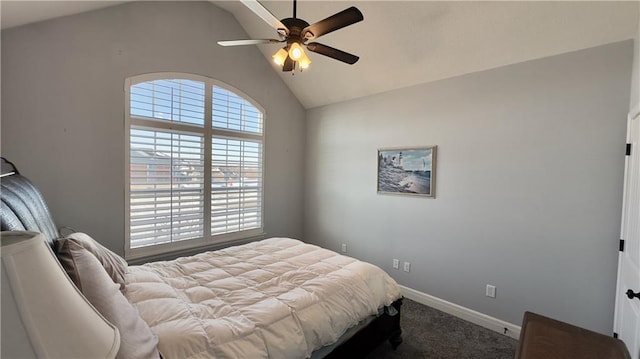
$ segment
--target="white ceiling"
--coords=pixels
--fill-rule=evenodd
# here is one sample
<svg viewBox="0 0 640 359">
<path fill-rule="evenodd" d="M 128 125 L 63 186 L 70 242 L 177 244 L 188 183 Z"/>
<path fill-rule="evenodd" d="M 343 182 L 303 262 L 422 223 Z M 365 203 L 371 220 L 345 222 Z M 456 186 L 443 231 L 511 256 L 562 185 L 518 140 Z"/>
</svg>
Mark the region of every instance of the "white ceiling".
<svg viewBox="0 0 640 359">
<path fill-rule="evenodd" d="M 364 15 L 364 21 L 323 36 L 317 41 L 360 56 L 360 61 L 354 65 L 348 65 L 314 53 L 309 54 L 313 62 L 310 69 L 302 73 L 283 73 L 273 66 L 306 109 L 450 77 L 637 37 L 638 1 L 615 2 L 573 1 L 566 2 L 510 1 L 367 1 L 361 0 L 327 1 L 298 0 L 297 17 L 313 23 L 355 4 Z M 2 29 L 14 26 L 114 5 L 126 1 L 11 1 L 1 0 L 0 7 Z M 233 14 L 251 38 L 277 38 L 275 31 L 238 1 L 211 1 Z M 272 1 L 262 0 L 262 4 L 279 19 L 292 16 L 292 1 Z M 269 61 L 279 45 L 259 45 L 265 57 Z M 213 40 L 235 40 L 218 38 L 212 33 Z M 236 51 L 233 47 L 224 51 Z"/>
<path fill-rule="evenodd" d="M 0 24 L 2 29 L 54 18 L 64 16 L 75 14 L 107 7 L 120 4 L 127 1 L 60 1 L 56 0 L 40 1 L 25 0 L 17 1 L 12 1 L 0 0 L 0 11 L 1 19 Z"/>
</svg>

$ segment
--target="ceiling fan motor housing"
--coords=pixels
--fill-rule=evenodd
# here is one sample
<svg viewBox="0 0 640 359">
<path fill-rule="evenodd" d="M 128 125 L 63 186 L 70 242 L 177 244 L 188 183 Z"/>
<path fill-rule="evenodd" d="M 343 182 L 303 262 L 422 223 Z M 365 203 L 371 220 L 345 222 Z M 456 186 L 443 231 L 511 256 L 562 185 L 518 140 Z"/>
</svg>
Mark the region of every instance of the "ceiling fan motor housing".
<svg viewBox="0 0 640 359">
<path fill-rule="evenodd" d="M 295 42 L 304 43 L 307 39 L 303 37 L 302 30 L 310 25 L 309 23 L 301 19 L 297 18 L 285 18 L 280 21 L 288 28 L 289 32 L 286 38 L 288 44 Z"/>
</svg>

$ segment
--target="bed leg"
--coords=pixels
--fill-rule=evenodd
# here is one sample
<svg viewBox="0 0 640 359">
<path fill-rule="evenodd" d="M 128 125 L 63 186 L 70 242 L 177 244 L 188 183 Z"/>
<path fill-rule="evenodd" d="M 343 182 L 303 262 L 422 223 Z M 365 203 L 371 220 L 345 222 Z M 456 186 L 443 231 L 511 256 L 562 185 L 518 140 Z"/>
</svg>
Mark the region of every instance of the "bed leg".
<svg viewBox="0 0 640 359">
<path fill-rule="evenodd" d="M 389 343 L 391 344 L 393 350 L 396 350 L 399 345 L 403 342 L 402 333 L 402 331 L 400 329 L 394 332 L 393 332 L 389 339 Z"/>
<path fill-rule="evenodd" d="M 393 318 L 394 320 L 393 329 L 389 338 L 389 342 L 391 345 L 393 350 L 396 350 L 399 345 L 403 342 L 402 334 L 402 330 L 400 324 L 401 310 L 402 302 L 404 298 L 402 297 L 391 304 L 397 311 L 397 312 Z"/>
</svg>

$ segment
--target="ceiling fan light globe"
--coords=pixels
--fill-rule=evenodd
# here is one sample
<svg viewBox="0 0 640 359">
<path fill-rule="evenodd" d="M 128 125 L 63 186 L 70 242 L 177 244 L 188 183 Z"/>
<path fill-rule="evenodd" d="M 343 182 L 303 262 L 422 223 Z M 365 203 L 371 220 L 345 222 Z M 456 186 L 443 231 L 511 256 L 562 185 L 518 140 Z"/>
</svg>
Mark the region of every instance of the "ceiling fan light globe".
<svg viewBox="0 0 640 359">
<path fill-rule="evenodd" d="M 306 56 L 303 49 L 300 45 L 299 43 L 295 42 L 290 46 L 289 52 L 289 56 L 295 61 L 297 61 Z"/>
<path fill-rule="evenodd" d="M 291 55 L 292 59 L 297 60 L 299 60 L 302 56 L 302 51 L 299 49 L 294 49 Z"/>
<path fill-rule="evenodd" d="M 301 69 L 306 70 L 304 69 L 308 69 L 312 61 L 311 61 L 309 57 L 305 54 L 298 62 Z"/>
<path fill-rule="evenodd" d="M 284 63 L 288 55 L 288 53 L 283 47 L 272 56 L 273 60 L 277 65 L 282 66 L 283 66 Z"/>
</svg>

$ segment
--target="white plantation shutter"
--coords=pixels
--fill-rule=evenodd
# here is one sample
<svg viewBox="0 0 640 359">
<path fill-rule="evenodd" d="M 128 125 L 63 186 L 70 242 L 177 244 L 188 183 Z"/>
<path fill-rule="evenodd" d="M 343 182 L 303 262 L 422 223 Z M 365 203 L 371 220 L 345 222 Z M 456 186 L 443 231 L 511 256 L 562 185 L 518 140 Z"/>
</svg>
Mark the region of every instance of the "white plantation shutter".
<svg viewBox="0 0 640 359">
<path fill-rule="evenodd" d="M 251 229 L 261 227 L 262 219 L 262 160 L 262 146 L 261 142 L 221 138 L 212 138 L 212 184 L 211 213 L 211 231 L 214 235 Z"/>
<path fill-rule="evenodd" d="M 129 131 L 127 154 L 128 172 L 127 179 L 126 214 L 128 222 L 126 256 L 133 257 L 160 253 L 170 250 L 188 248 L 216 241 L 242 238 L 262 233 L 263 222 L 263 112 L 238 91 L 228 89 L 211 79 L 187 74 L 149 74 L 130 78 L 127 82 L 127 127 Z"/>
<path fill-rule="evenodd" d="M 205 98 L 205 83 L 187 80 L 168 79 L 140 83 L 131 87 L 130 96 L 130 114 L 132 117 L 145 118 L 151 118 L 176 122 L 188 123 L 197 125 L 204 126 Z"/>
<path fill-rule="evenodd" d="M 132 248 L 189 239 L 202 238 L 204 234 L 204 143 L 202 135 L 191 135 L 133 128 L 131 132 L 130 171 L 130 239 Z"/>
<path fill-rule="evenodd" d="M 245 99 L 240 97 L 232 92 L 218 86 L 214 86 L 213 91 L 213 104 L 212 108 L 213 114 L 213 127 L 216 128 L 249 133 L 262 134 L 262 113 Z"/>
</svg>

